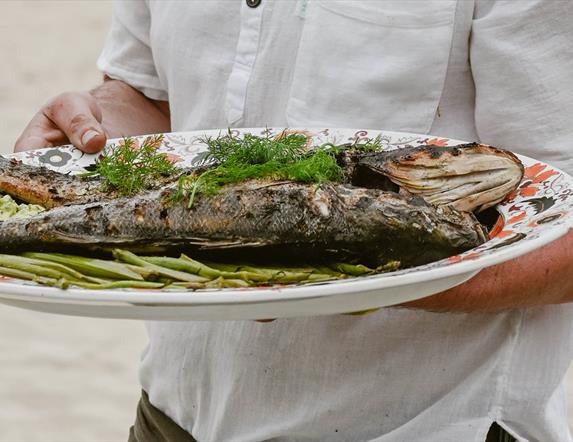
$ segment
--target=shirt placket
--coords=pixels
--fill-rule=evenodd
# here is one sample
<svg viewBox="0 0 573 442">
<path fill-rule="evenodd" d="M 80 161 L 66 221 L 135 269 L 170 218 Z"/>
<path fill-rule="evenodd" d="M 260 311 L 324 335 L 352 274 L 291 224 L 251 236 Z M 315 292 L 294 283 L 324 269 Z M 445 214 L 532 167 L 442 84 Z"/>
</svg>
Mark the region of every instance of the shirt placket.
<svg viewBox="0 0 573 442">
<path fill-rule="evenodd" d="M 243 0 L 241 10 L 241 26 L 233 65 L 227 85 L 227 89 L 225 103 L 226 114 L 229 125 L 235 125 L 243 118 L 249 81 L 251 77 L 259 47 L 262 17 L 265 0 Z"/>
</svg>

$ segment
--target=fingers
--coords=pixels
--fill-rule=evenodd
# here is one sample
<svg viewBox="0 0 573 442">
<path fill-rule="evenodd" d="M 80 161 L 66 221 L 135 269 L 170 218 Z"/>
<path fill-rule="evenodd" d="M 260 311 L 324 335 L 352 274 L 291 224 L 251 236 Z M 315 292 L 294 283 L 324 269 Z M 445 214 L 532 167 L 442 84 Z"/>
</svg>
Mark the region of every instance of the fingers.
<svg viewBox="0 0 573 442">
<path fill-rule="evenodd" d="M 52 147 L 53 145 L 45 140 L 45 138 L 38 136 L 33 135 L 28 137 L 23 141 L 18 140 L 14 147 L 14 152 L 19 152 L 23 151 L 39 149 L 47 147 Z"/>
<path fill-rule="evenodd" d="M 48 120 L 52 122 L 54 127 L 60 130 L 74 146 L 86 152 L 91 153 L 97 152 L 105 146 L 106 138 L 105 132 L 100 124 L 102 119 L 102 113 L 100 108 L 96 101 L 88 92 L 84 93 L 66 93 L 57 97 L 50 102 L 43 108 L 42 113 Z"/>
<path fill-rule="evenodd" d="M 102 149 L 106 142 L 106 133 L 101 125 L 102 117 L 102 112 L 95 99 L 88 92 L 82 93 L 65 93 L 53 99 L 47 104 L 35 115 L 16 142 L 14 148 L 15 152 L 71 143 L 80 149 L 88 153 L 93 153 Z"/>
<path fill-rule="evenodd" d="M 13 150 L 16 152 L 54 146 L 69 143 L 69 141 L 64 133 L 56 127 L 54 125 L 51 121 L 40 112 L 35 115 L 16 142 Z"/>
</svg>

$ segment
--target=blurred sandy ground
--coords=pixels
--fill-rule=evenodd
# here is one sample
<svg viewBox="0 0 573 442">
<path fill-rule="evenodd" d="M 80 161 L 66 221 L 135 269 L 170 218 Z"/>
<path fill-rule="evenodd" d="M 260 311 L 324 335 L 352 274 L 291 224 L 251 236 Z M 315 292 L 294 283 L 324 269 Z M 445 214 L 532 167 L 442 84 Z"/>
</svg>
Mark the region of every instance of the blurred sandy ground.
<svg viewBox="0 0 573 442">
<path fill-rule="evenodd" d="M 132 422 L 139 393 L 137 370 L 139 355 L 146 342 L 143 324 L 139 322 L 75 318 L 31 312 L 0 305 L 0 441 L 125 441 Z M 51 97 L 63 91 L 89 89 L 98 83 L 101 77 L 94 65 L 109 26 L 111 3 L 102 0 L 32 1 L 0 0 L 0 53 L 2 65 L 0 72 L 0 153 L 10 152 L 17 137 L 37 108 Z"/>
<path fill-rule="evenodd" d="M 127 431 L 132 422 L 139 391 L 136 372 L 139 355 L 145 343 L 143 324 L 139 322 L 75 318 L 37 313 L 0 306 L 0 441 L 126 441 Z M 109 25 L 111 4 L 104 0 L 31 1 L 0 0 L 0 52 L 2 63 L 0 89 L 0 153 L 10 152 L 17 137 L 37 108 L 51 97 L 63 91 L 88 89 L 99 83 L 100 77 L 94 66 Z M 573 406 L 569 415 L 573 417 Z"/>
</svg>

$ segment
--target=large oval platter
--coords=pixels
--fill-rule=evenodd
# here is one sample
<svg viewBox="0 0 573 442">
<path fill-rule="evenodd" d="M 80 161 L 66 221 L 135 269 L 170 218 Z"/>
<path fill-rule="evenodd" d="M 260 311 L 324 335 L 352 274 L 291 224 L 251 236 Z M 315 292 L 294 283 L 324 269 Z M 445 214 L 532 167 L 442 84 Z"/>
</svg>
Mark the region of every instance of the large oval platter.
<svg viewBox="0 0 573 442">
<path fill-rule="evenodd" d="M 489 241 L 470 251 L 422 266 L 379 275 L 302 286 L 238 289 L 217 289 L 193 291 L 119 289 L 111 290 L 61 289 L 42 286 L 30 282 L 0 277 L 0 303 L 39 311 L 82 316 L 155 320 L 210 320 L 259 319 L 347 313 L 394 305 L 424 297 L 461 284 L 485 268 L 520 256 L 558 239 L 573 227 L 573 178 L 556 168 L 531 158 L 519 156 L 525 167 L 525 175 L 516 193 L 497 206 L 500 216 Z M 314 145 L 328 142 L 339 144 L 380 136 L 385 150 L 430 144 L 445 146 L 459 144 L 463 141 L 423 135 L 371 130 L 333 129 L 304 129 L 314 137 Z M 98 155 L 88 155 L 72 147 L 66 146 L 21 153 L 14 156 L 31 165 L 43 165 L 58 171 L 76 173 L 94 162 Z M 205 149 L 202 138 L 223 134 L 226 130 L 203 131 L 165 134 L 161 148 L 182 166 L 189 166 L 197 163 Z M 282 129 L 232 129 L 237 135 L 248 132 L 259 135 L 279 133 Z"/>
</svg>

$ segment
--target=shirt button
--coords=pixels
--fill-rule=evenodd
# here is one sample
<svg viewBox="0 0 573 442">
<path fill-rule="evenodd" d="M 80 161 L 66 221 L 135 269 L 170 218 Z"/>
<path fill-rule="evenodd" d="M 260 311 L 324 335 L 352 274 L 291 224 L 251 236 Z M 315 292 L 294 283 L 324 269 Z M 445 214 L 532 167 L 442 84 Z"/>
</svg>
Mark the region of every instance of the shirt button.
<svg viewBox="0 0 573 442">
<path fill-rule="evenodd" d="M 246 0 L 246 3 L 249 7 L 254 8 L 258 7 L 261 3 L 261 0 Z"/>
</svg>

